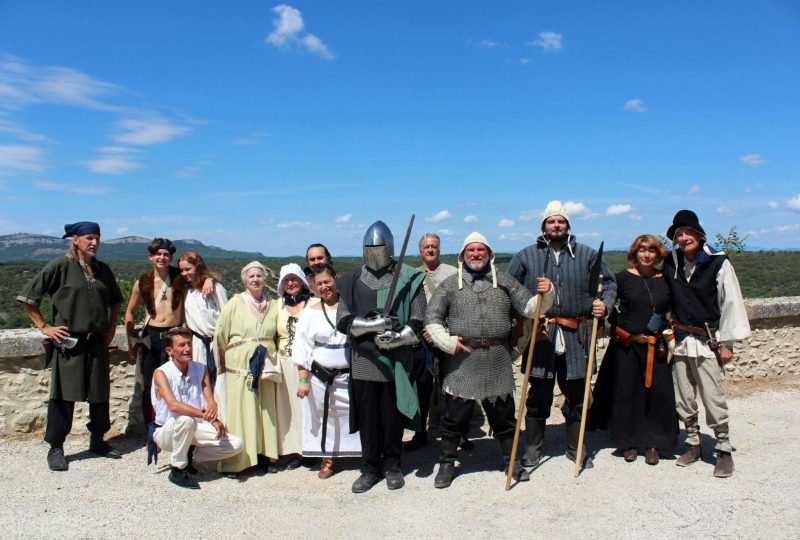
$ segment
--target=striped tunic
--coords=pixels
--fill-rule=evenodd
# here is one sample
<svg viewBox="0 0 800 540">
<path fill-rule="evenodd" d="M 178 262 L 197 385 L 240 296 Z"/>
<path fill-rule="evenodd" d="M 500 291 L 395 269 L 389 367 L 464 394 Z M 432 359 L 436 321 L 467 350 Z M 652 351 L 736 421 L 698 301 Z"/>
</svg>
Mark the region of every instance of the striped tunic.
<svg viewBox="0 0 800 540">
<path fill-rule="evenodd" d="M 597 255 L 597 251 L 583 244 L 577 243 L 571 235 L 558 252 L 548 247 L 543 237 L 538 238 L 536 244 L 524 248 L 513 257 L 507 272 L 534 293 L 536 289 L 537 278 L 541 276 L 545 258 L 549 254 L 550 258 L 547 276 L 553 283 L 556 293 L 556 297 L 551 308 L 546 313 L 547 317 L 557 317 L 574 318 L 582 316 L 591 318 L 593 294 L 588 291 L 589 271 Z M 581 324 L 577 331 L 562 327 L 566 351 L 565 356 L 568 380 L 585 378 L 588 343 L 582 343 L 583 339 Z M 539 342 L 536 347 L 532 376 L 540 378 L 552 378 L 554 373 L 556 325 L 551 325 L 549 332 L 550 338 L 549 342 Z M 604 291 L 601 298 L 610 314 L 616 298 L 616 282 L 613 274 L 603 261 L 601 268 L 604 286 Z"/>
</svg>

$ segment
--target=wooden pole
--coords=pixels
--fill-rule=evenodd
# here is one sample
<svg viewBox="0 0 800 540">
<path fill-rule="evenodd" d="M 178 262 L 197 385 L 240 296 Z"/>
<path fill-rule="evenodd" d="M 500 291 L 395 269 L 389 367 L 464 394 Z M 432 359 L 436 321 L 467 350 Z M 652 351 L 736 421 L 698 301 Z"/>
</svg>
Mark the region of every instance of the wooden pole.
<svg viewBox="0 0 800 540">
<path fill-rule="evenodd" d="M 508 491 L 511 486 L 514 466 L 518 449 L 521 426 L 527 395 L 527 389 L 533 362 L 534 352 L 541 314 L 541 310 L 544 294 L 539 292 L 533 322 L 533 326 L 528 351 L 526 369 L 525 369 L 517 415 L 515 431 L 508 467 L 506 479 L 505 490 Z"/>
<path fill-rule="evenodd" d="M 586 423 L 589 406 L 589 399 L 591 391 L 591 383 L 596 353 L 596 346 L 599 318 L 594 316 L 593 320 L 592 333 L 590 343 L 589 358 L 587 366 L 585 386 L 578 445 L 576 452 L 576 463 L 574 476 L 579 477 L 582 466 L 583 451 Z M 602 275 L 601 273 L 598 286 L 596 299 L 599 299 L 603 290 Z"/>
</svg>

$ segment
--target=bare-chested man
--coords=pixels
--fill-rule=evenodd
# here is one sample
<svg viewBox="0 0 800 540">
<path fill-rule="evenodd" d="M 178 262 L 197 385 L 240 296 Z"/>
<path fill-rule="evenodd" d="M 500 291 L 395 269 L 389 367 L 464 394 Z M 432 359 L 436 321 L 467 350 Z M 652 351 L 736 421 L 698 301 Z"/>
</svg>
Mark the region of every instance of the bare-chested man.
<svg viewBox="0 0 800 540">
<path fill-rule="evenodd" d="M 168 239 L 156 238 L 148 246 L 148 256 L 154 267 L 140 275 L 133 285 L 125 316 L 126 329 L 129 336 L 134 336 L 135 326 L 135 314 L 138 307 L 143 304 L 147 312 L 142 337 L 146 344 L 149 337 L 149 345 L 143 349 L 141 368 L 144 380 L 144 387 L 142 397 L 142 412 L 146 424 L 154 419 L 154 413 L 150 398 L 150 391 L 154 370 L 166 362 L 164 349 L 168 342 L 166 331 L 181 324 L 183 319 L 183 300 L 185 296 L 185 283 L 178 268 L 169 265 L 177 247 Z M 136 355 L 132 347 L 131 356 Z"/>
</svg>

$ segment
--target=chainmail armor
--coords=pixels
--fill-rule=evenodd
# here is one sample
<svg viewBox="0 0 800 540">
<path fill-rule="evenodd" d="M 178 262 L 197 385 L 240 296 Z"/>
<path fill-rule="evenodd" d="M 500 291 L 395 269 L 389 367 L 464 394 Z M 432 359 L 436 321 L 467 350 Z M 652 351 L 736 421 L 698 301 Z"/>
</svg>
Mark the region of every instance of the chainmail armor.
<svg viewBox="0 0 800 540">
<path fill-rule="evenodd" d="M 522 313 L 532 296 L 530 292 L 505 272 L 497 272 L 498 288 L 493 288 L 491 272 L 478 278 L 465 271 L 463 275 L 463 288 L 458 290 L 458 275 L 447 278 L 435 291 L 427 307 L 425 324 L 441 324 L 449 329 L 450 334 L 468 339 L 509 339 L 512 327 L 511 312 Z M 514 395 L 515 383 L 509 347 L 500 344 L 484 348 L 473 348 L 471 353 L 445 357 L 442 363 L 443 390 L 452 396 L 481 401 L 485 399 L 492 401 Z"/>
</svg>

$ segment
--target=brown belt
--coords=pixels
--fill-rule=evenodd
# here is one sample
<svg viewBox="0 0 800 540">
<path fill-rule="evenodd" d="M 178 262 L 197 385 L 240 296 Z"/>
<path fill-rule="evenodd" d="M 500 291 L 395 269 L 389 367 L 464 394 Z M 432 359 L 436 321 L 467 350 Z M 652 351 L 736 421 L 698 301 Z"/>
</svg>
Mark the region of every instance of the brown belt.
<svg viewBox="0 0 800 540">
<path fill-rule="evenodd" d="M 508 347 L 509 343 L 508 338 L 472 338 L 468 339 L 463 339 L 461 343 L 466 346 L 470 348 L 487 348 L 493 346 L 500 346 L 500 345 Z"/>
<path fill-rule="evenodd" d="M 645 377 L 645 388 L 651 388 L 653 371 L 655 345 L 657 342 L 657 337 L 648 335 L 634 335 L 617 326 L 615 329 L 615 336 L 618 342 L 627 347 L 630 346 L 631 341 L 638 343 L 648 344 L 647 351 L 647 355 Z"/>
<path fill-rule="evenodd" d="M 708 338 L 708 332 L 705 328 L 697 327 L 681 323 L 671 318 L 670 322 L 670 326 L 689 333 L 691 334 Z M 719 329 L 716 327 L 710 326 L 709 328 L 712 334 Z"/>
<path fill-rule="evenodd" d="M 548 318 L 547 320 L 549 324 L 554 324 L 568 328 L 573 330 L 577 330 L 578 324 L 581 321 L 586 320 L 586 317 L 574 318 L 552 317 L 554 318 Z"/>
</svg>

